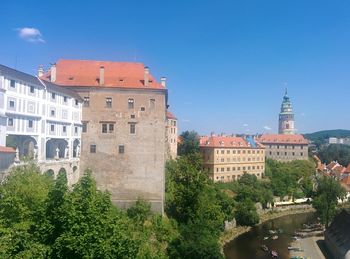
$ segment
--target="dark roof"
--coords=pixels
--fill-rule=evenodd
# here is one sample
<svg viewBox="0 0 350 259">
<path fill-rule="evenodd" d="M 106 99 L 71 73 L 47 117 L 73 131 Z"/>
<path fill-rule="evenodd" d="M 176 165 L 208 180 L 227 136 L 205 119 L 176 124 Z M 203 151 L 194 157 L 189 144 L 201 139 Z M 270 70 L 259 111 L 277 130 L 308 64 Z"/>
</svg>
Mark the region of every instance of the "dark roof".
<svg viewBox="0 0 350 259">
<path fill-rule="evenodd" d="M 61 93 L 79 100 L 82 101 L 82 98 L 74 91 L 57 85 L 50 82 L 45 81 L 41 80 L 36 77 L 17 70 L 11 68 L 0 64 L 0 74 L 8 76 L 12 78 L 20 80 L 26 83 L 38 86 L 44 87 L 50 91 Z"/>
</svg>

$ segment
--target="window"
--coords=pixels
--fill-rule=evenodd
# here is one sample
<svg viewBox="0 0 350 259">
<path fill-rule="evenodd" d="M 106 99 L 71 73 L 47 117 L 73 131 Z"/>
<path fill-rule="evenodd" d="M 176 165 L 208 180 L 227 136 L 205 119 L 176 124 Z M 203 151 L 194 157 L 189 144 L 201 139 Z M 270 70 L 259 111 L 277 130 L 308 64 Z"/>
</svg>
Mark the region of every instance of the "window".
<svg viewBox="0 0 350 259">
<path fill-rule="evenodd" d="M 63 133 L 66 133 L 66 126 L 63 126 L 63 131 L 62 129 Z"/>
<path fill-rule="evenodd" d="M 227 167 L 227 171 L 230 171 L 230 167 Z"/>
<path fill-rule="evenodd" d="M 131 123 L 130 126 L 130 134 L 135 134 L 136 132 L 136 127 L 135 123 Z"/>
<path fill-rule="evenodd" d="M 279 152 L 277 152 L 277 155 L 279 155 Z"/>
<path fill-rule="evenodd" d="M 16 84 L 15 85 L 15 80 L 10 80 L 10 86 L 13 88 L 15 88 Z"/>
<path fill-rule="evenodd" d="M 301 149 L 303 149 L 303 146 L 301 146 Z"/>
<path fill-rule="evenodd" d="M 287 152 L 285 152 L 285 156 L 287 156 Z"/>
<path fill-rule="evenodd" d="M 64 103 L 68 102 L 67 101 L 67 97 L 65 95 L 63 98 Z"/>
<path fill-rule="evenodd" d="M 134 119 L 135 117 L 135 115 L 133 113 L 130 117 L 132 118 L 130 119 Z"/>
<path fill-rule="evenodd" d="M 90 145 L 90 153 L 96 153 L 96 146 L 97 145 L 94 144 Z"/>
<path fill-rule="evenodd" d="M 272 155 L 272 152 L 270 150 L 269 155 Z"/>
<path fill-rule="evenodd" d="M 34 93 L 35 91 L 35 90 L 34 86 L 30 86 L 30 93 Z"/>
<path fill-rule="evenodd" d="M 124 145 L 119 145 L 118 150 L 119 154 L 124 154 L 125 153 L 125 149 Z"/>
<path fill-rule="evenodd" d="M 111 108 L 112 106 L 112 98 L 110 97 L 106 97 L 106 106 L 107 108 Z"/>
<path fill-rule="evenodd" d="M 15 102 L 12 100 L 10 100 L 9 103 L 10 108 L 14 108 L 15 106 Z"/>
<path fill-rule="evenodd" d="M 221 158 L 221 162 L 224 162 L 224 158 Z"/>
<path fill-rule="evenodd" d="M 221 150 L 221 154 L 224 154 L 224 150 Z"/>
<path fill-rule="evenodd" d="M 55 110 L 53 109 L 51 109 L 50 114 L 53 118 L 55 115 Z"/>
<path fill-rule="evenodd" d="M 295 156 L 295 152 L 292 152 L 292 155 Z"/>
<path fill-rule="evenodd" d="M 224 172 L 224 168 L 221 168 L 221 172 Z"/>
<path fill-rule="evenodd" d="M 28 128 L 33 128 L 33 122 L 34 121 L 30 120 L 28 122 Z"/>
<path fill-rule="evenodd" d="M 114 124 L 109 124 L 109 133 L 113 133 L 114 129 Z"/>
<path fill-rule="evenodd" d="M 75 126 L 74 131 L 76 135 L 78 132 L 78 127 Z"/>
<path fill-rule="evenodd" d="M 230 154 L 230 150 L 227 150 L 227 154 Z"/>
<path fill-rule="evenodd" d="M 56 98 L 56 94 L 55 93 L 51 93 L 51 99 L 55 100 Z"/>
<path fill-rule="evenodd" d="M 114 124 L 112 123 L 102 123 L 102 133 L 113 133 L 114 131 Z"/>
<path fill-rule="evenodd" d="M 55 125 L 51 124 L 50 126 L 50 130 L 51 132 L 55 131 Z"/>
<path fill-rule="evenodd" d="M 145 111 L 145 107 L 141 107 L 140 109 L 141 111 Z"/>
<path fill-rule="evenodd" d="M 301 152 L 300 155 L 303 156 L 303 152 Z"/>
<path fill-rule="evenodd" d="M 85 107 L 89 107 L 90 98 L 88 97 L 84 97 L 83 107 L 84 106 Z"/>
<path fill-rule="evenodd" d="M 8 126 L 13 126 L 14 124 L 13 118 L 8 118 Z"/>
<path fill-rule="evenodd" d="M 82 125 L 82 132 L 85 133 L 87 132 L 87 122 L 83 122 Z"/>
<path fill-rule="evenodd" d="M 134 99 L 130 99 L 132 98 L 128 99 L 128 107 L 129 109 L 133 109 L 134 107 Z"/>
<path fill-rule="evenodd" d="M 78 106 L 79 103 L 77 99 L 75 99 L 75 106 Z"/>
<path fill-rule="evenodd" d="M 155 108 L 155 99 L 150 99 L 150 108 L 153 108 L 151 109 Z"/>
</svg>

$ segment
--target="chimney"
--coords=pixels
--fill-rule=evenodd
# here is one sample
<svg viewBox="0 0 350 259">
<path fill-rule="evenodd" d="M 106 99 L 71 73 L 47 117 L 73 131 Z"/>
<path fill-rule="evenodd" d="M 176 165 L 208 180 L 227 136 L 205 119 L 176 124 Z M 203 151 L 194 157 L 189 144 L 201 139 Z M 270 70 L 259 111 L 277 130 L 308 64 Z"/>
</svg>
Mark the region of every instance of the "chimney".
<svg viewBox="0 0 350 259">
<path fill-rule="evenodd" d="M 100 72 L 99 81 L 99 85 L 104 85 L 105 78 L 103 77 L 105 77 L 104 73 L 105 75 L 105 71 L 104 66 L 100 66 Z"/>
<path fill-rule="evenodd" d="M 144 67 L 144 84 L 147 88 L 149 85 L 149 69 L 146 65 L 146 67 Z"/>
<path fill-rule="evenodd" d="M 165 89 L 166 87 L 166 77 L 161 77 L 160 82 L 161 80 L 161 84 Z"/>
<path fill-rule="evenodd" d="M 51 69 L 51 74 L 50 78 L 51 80 L 49 81 L 54 82 L 56 81 L 56 64 L 52 64 Z"/>
<path fill-rule="evenodd" d="M 44 72 L 43 65 L 39 65 L 38 70 L 38 76 L 39 78 L 43 76 Z"/>
</svg>

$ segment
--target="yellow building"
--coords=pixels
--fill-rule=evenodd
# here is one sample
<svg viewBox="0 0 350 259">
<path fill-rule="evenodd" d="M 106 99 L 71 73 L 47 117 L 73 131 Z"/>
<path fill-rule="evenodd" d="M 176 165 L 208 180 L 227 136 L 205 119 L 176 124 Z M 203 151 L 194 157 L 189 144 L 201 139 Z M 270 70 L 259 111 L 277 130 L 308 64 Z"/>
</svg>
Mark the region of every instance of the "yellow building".
<svg viewBox="0 0 350 259">
<path fill-rule="evenodd" d="M 203 157 L 203 168 L 208 172 L 209 178 L 215 182 L 220 181 L 227 182 L 237 180 L 245 173 L 256 175 L 258 179 L 264 175 L 265 165 L 265 147 L 250 137 L 244 138 L 243 137 L 223 136 L 215 136 L 213 135 L 208 137 L 206 136 L 200 138 L 200 150 Z"/>
</svg>

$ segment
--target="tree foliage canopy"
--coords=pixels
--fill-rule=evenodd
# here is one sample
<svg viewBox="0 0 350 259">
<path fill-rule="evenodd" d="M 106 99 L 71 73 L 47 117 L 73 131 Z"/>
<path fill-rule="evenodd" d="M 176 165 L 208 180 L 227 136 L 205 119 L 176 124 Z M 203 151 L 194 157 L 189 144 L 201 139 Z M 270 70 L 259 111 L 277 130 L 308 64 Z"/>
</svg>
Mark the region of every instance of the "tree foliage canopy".
<svg viewBox="0 0 350 259">
<path fill-rule="evenodd" d="M 180 156 L 194 154 L 199 152 L 199 138 L 200 138 L 197 132 L 193 131 L 185 131 L 181 133 L 180 137 L 181 141 L 178 145 L 178 155 Z"/>
</svg>

